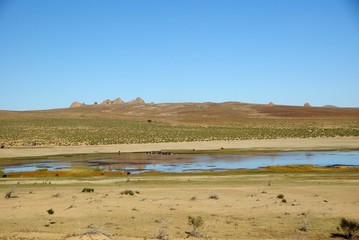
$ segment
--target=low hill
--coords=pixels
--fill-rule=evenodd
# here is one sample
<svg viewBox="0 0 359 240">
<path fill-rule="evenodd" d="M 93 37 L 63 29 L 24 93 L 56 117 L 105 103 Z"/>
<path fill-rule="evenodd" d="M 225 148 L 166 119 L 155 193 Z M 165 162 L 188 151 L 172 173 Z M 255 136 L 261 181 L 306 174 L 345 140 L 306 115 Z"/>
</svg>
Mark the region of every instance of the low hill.
<svg viewBox="0 0 359 240">
<path fill-rule="evenodd" d="M 68 108 L 37 111 L 0 111 L 0 143 L 6 146 L 43 145 L 94 145 L 124 143 L 170 142 L 191 141 L 228 140 L 250 139 L 285 138 L 329 137 L 342 136 L 359 136 L 359 108 L 338 108 L 298 106 L 289 106 L 270 104 L 251 104 L 238 102 L 210 103 L 145 103 L 141 98 L 124 104 L 119 98 L 116 102 L 109 100 L 105 103 L 92 105 L 76 104 L 76 107 Z"/>
<path fill-rule="evenodd" d="M 105 100 L 102 104 L 88 105 L 82 104 L 78 102 L 73 103 L 70 108 L 46 110 L 34 111 L 1 111 L 1 118 L 21 117 L 82 118 L 128 119 L 131 120 L 148 120 L 172 123 L 197 124 L 215 124 L 231 124 L 243 121 L 243 119 L 355 119 L 359 120 L 359 108 L 346 108 L 322 107 L 292 106 L 268 104 L 253 104 L 237 102 L 233 102 L 215 103 L 211 102 L 199 103 L 145 103 L 142 99 L 138 98 L 125 104 L 119 99 L 113 101 L 109 100 Z"/>
</svg>

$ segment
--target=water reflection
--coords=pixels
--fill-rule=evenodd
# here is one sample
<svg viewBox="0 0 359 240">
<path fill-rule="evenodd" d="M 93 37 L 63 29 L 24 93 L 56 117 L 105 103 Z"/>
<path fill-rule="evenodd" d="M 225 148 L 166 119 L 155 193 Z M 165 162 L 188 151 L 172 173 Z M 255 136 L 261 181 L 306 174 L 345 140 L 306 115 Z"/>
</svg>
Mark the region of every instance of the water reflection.
<svg viewBox="0 0 359 240">
<path fill-rule="evenodd" d="M 359 166 L 359 151 L 342 152 L 338 151 L 324 152 L 320 152 L 283 152 L 262 154 L 212 155 L 201 154 L 197 155 L 179 155 L 161 156 L 141 154 L 134 154 L 112 155 L 104 157 L 100 157 L 85 159 L 79 159 L 74 156 L 71 160 L 64 159 L 55 159 L 39 160 L 26 163 L 15 162 L 11 165 L 3 166 L 3 173 L 36 171 L 40 169 L 46 169 L 51 171 L 73 167 L 87 167 L 100 168 L 107 171 L 130 171 L 134 173 L 139 172 L 151 171 L 170 172 L 183 172 L 216 171 L 238 169 L 255 169 L 268 166 L 303 165 L 330 166 L 336 165 Z"/>
</svg>

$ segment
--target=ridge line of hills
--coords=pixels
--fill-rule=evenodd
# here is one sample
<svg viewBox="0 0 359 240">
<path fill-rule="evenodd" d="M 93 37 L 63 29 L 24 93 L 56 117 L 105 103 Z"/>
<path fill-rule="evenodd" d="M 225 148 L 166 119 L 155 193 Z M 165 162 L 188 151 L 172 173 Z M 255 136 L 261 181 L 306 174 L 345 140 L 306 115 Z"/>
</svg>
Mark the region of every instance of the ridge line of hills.
<svg viewBox="0 0 359 240">
<path fill-rule="evenodd" d="M 341 108 L 329 106 L 323 107 L 313 107 L 308 103 L 301 106 L 278 105 L 271 102 L 267 104 L 255 104 L 239 102 L 226 102 L 218 103 L 210 102 L 196 103 L 192 102 L 174 103 L 147 103 L 140 97 L 126 103 L 119 98 L 112 100 L 107 99 L 99 104 L 96 103 L 89 105 L 83 103 L 75 102 L 68 108 L 63 108 L 44 110 L 22 111 L 0 111 L 0 119 L 11 119 L 28 118 L 47 119 L 56 118 L 71 119 L 75 118 L 88 119 L 121 119 L 145 121 L 147 120 L 175 124 L 215 125 L 225 126 L 223 125 L 241 124 L 245 121 L 251 123 L 257 121 L 271 121 L 274 119 L 288 119 L 285 121 L 291 121 L 291 119 L 304 120 L 316 120 L 318 119 L 359 121 L 359 108 Z"/>
<path fill-rule="evenodd" d="M 78 101 L 74 101 L 69 107 L 71 108 L 75 108 L 85 106 L 97 105 L 106 106 L 114 105 L 127 104 L 135 105 L 148 104 L 156 104 L 152 102 L 150 103 L 146 103 L 142 98 L 138 97 L 133 100 L 126 102 L 121 99 L 121 98 L 118 97 L 113 100 L 107 99 L 103 100 L 100 104 L 96 101 L 92 104 L 88 104 L 82 103 Z M 252 103 L 247 103 L 232 101 L 228 101 L 224 102 L 219 102 L 221 103 L 215 102 L 195 102 L 197 103 L 191 102 L 183 102 L 163 103 L 156 103 L 159 104 L 202 104 L 211 103 L 215 104 L 228 103 L 230 102 L 235 103 L 247 104 L 251 104 Z M 333 105 L 325 105 L 324 108 L 338 108 L 337 106 Z M 313 106 L 309 103 L 304 103 L 303 107 L 311 107 Z M 270 102 L 266 105 L 270 106 L 274 106 L 278 104 L 276 104 L 272 103 L 274 102 Z M 279 105 L 277 106 L 290 106 L 288 105 Z M 255 105 L 263 105 L 261 104 L 252 104 Z M 296 107 L 298 106 L 294 106 L 292 107 Z"/>
</svg>

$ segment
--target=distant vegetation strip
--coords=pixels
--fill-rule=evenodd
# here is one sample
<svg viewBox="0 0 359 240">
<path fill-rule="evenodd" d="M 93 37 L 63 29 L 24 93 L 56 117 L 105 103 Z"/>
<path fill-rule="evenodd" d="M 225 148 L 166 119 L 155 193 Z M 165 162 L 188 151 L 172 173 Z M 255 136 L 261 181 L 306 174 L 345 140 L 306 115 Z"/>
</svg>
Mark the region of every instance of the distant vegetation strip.
<svg viewBox="0 0 359 240">
<path fill-rule="evenodd" d="M 275 119 L 271 121 L 258 119 L 253 120 L 247 119 L 234 125 L 214 126 L 186 125 L 173 125 L 151 121 L 103 119 L 90 119 L 86 118 L 82 119 L 54 118 L 23 118 L 19 119 L 0 119 L 0 143 L 7 146 L 46 145 L 66 146 L 87 145 L 100 145 L 134 143 L 148 143 L 171 142 L 196 141 L 229 140 L 264 139 L 287 138 L 305 138 L 347 136 L 359 136 L 359 121 L 355 120 L 301 120 Z"/>
</svg>

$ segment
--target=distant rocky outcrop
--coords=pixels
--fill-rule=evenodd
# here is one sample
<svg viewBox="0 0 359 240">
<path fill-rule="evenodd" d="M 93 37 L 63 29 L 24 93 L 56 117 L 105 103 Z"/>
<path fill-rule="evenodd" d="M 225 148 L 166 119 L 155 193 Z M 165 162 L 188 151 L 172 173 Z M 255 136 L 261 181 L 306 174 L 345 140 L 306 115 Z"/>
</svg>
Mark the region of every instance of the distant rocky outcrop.
<svg viewBox="0 0 359 240">
<path fill-rule="evenodd" d="M 117 98 L 112 101 L 108 99 L 105 100 L 100 104 L 106 106 L 114 104 L 122 104 L 124 103 L 122 99 L 121 98 Z"/>
<path fill-rule="evenodd" d="M 268 105 L 268 106 L 273 107 L 275 104 L 273 102 L 269 102 Z"/>
<path fill-rule="evenodd" d="M 138 97 L 135 99 L 126 103 L 122 99 L 118 97 L 113 100 L 107 99 L 101 102 L 99 105 L 103 106 L 119 105 L 124 104 L 138 105 L 145 104 L 145 102 L 142 98 Z M 86 104 L 76 101 L 71 104 L 70 108 L 74 108 L 83 106 Z M 93 105 L 98 105 L 95 101 Z"/>
<path fill-rule="evenodd" d="M 112 103 L 112 101 L 108 99 L 104 100 L 101 104 L 102 105 L 111 105 Z"/>
<path fill-rule="evenodd" d="M 128 104 L 137 104 L 135 105 L 141 104 L 145 104 L 145 102 L 142 98 L 138 97 L 137 98 L 133 100 L 128 102 Z"/>
<path fill-rule="evenodd" d="M 121 98 L 117 98 L 113 100 L 112 103 L 113 104 L 123 104 L 124 102 Z"/>
<path fill-rule="evenodd" d="M 99 104 L 96 101 L 92 104 L 95 105 L 107 106 L 116 105 L 126 104 L 137 105 L 141 105 L 146 104 L 144 100 L 142 98 L 138 97 L 137 98 L 133 100 L 128 102 L 124 102 L 121 98 L 118 97 L 113 100 L 107 99 L 103 101 Z M 81 103 L 77 101 L 74 101 L 70 106 L 70 108 L 76 108 L 80 107 L 85 106 L 85 103 Z"/>
<path fill-rule="evenodd" d="M 306 103 L 305 102 L 304 107 L 311 107 L 311 104 L 310 103 Z"/>
<path fill-rule="evenodd" d="M 74 101 L 70 106 L 70 108 L 76 108 L 81 107 L 85 105 L 84 103 L 81 103 L 77 101 Z"/>
</svg>

